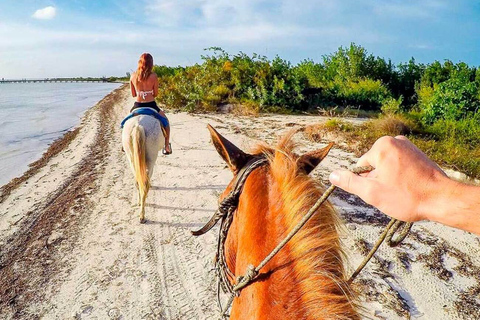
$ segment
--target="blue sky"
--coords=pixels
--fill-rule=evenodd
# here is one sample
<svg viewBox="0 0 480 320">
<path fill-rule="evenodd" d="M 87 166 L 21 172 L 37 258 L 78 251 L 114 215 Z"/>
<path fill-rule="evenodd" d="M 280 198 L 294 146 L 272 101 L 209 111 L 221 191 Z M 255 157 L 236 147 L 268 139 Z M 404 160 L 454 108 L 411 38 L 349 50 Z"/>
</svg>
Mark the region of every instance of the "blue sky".
<svg viewBox="0 0 480 320">
<path fill-rule="evenodd" d="M 250 54 L 254 52 L 271 57 L 278 55 L 295 63 L 307 57 L 320 62 L 321 57 L 353 42 L 363 46 L 374 55 L 392 59 L 393 63 L 406 62 L 413 56 L 420 62 L 449 59 L 455 62 L 463 61 L 476 66 L 480 66 L 480 1 L 414 0 L 328 0 L 135 0 L 108 0 L 104 1 L 70 0 L 1 0 L 0 5 L 0 78 L 124 75 L 128 71 L 135 69 L 139 55 L 144 52 L 151 52 L 157 64 L 176 65 L 192 64 L 199 61 L 204 48 L 217 45 L 232 53 L 242 51 Z"/>
</svg>

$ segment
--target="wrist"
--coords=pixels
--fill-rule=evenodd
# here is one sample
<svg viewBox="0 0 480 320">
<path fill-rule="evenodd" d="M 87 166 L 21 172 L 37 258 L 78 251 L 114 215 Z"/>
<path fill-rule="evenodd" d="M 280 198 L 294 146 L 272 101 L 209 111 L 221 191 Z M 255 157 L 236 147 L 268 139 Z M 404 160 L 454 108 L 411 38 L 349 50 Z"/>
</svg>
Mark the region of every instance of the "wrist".
<svg viewBox="0 0 480 320">
<path fill-rule="evenodd" d="M 438 186 L 439 191 L 436 198 L 437 205 L 433 206 L 434 210 L 431 211 L 428 219 L 437 222 L 444 224 L 448 226 L 478 233 L 478 230 L 475 230 L 479 221 L 479 216 L 476 208 L 480 205 L 479 194 L 480 188 L 462 183 L 448 178 L 445 178 L 448 180 Z"/>
<path fill-rule="evenodd" d="M 423 199 L 420 202 L 418 213 L 422 220 L 428 220 L 443 223 L 445 219 L 452 211 L 454 205 L 452 200 L 456 197 L 458 187 L 458 182 L 450 179 L 442 173 L 435 173 L 429 184 L 425 189 L 426 190 L 423 195 Z"/>
</svg>

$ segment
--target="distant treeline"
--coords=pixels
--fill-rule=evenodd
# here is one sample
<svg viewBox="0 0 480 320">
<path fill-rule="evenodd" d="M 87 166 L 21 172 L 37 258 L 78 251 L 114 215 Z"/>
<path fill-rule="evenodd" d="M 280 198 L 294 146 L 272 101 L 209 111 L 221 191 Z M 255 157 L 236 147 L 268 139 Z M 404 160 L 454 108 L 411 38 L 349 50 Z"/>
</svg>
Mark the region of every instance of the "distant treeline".
<svg viewBox="0 0 480 320">
<path fill-rule="evenodd" d="M 442 63 L 437 61 L 430 64 L 417 63 L 413 57 L 408 63 L 393 64 L 390 60 L 372 56 L 361 46 L 351 44 L 348 48 L 340 47 L 334 54 L 325 55 L 320 63 L 308 59 L 294 65 L 278 56 L 272 60 L 255 54 L 251 56 L 241 53 L 231 55 L 219 48 L 209 48 L 211 55 L 202 56 L 203 63 L 185 67 L 154 66 L 154 70 L 160 79 L 160 93 L 157 99 L 169 107 L 189 111 L 214 110 L 219 104 L 230 103 L 239 103 L 256 106 L 259 111 L 274 111 L 280 109 L 292 111 L 301 111 L 324 107 L 335 106 L 357 108 L 363 110 L 378 110 L 397 107 L 403 111 L 417 110 L 422 112 L 425 122 L 431 123 L 440 118 L 456 120 L 462 119 L 476 112 L 480 103 L 480 69 L 461 62 L 456 64 L 448 60 Z"/>
<path fill-rule="evenodd" d="M 12 82 L 16 83 L 21 82 L 127 82 L 129 78 L 128 73 L 127 74 L 128 77 L 117 77 L 113 76 L 109 77 L 72 77 L 50 78 L 29 78 L 13 79 L 9 79 L 1 78 L 0 83 L 7 83 Z"/>
<path fill-rule="evenodd" d="M 120 77 L 112 76 L 108 77 L 102 76 L 104 77 L 81 77 L 61 78 L 47 78 L 44 80 L 55 81 L 78 81 L 80 82 L 85 81 L 87 82 L 92 81 L 111 82 L 124 81 L 128 81 L 128 77 Z"/>
<path fill-rule="evenodd" d="M 322 61 L 316 62 L 308 59 L 294 65 L 278 56 L 272 60 L 256 54 L 250 56 L 242 52 L 232 55 L 219 48 L 209 48 L 209 54 L 202 57 L 202 63 L 184 67 L 155 66 L 154 70 L 159 78 L 160 88 L 157 100 L 170 108 L 193 112 L 216 110 L 219 105 L 230 103 L 255 112 L 295 112 L 334 108 L 343 109 L 348 108 L 380 115 L 401 118 L 409 123 L 415 137 L 423 136 L 424 141 L 431 141 L 431 148 L 437 148 L 440 155 L 459 150 L 464 153 L 461 160 L 445 161 L 458 168 L 469 168 L 468 172 L 475 171 L 475 176 L 480 176 L 480 160 L 473 160 L 470 155 L 480 158 L 480 68 L 470 66 L 463 62 L 455 63 L 448 61 L 427 64 L 417 63 L 413 57 L 408 63 L 394 64 L 389 60 L 374 56 L 358 45 L 352 44 L 348 47 L 340 47 L 336 52 L 323 56 Z M 442 141 L 442 150 L 435 147 Z"/>
</svg>

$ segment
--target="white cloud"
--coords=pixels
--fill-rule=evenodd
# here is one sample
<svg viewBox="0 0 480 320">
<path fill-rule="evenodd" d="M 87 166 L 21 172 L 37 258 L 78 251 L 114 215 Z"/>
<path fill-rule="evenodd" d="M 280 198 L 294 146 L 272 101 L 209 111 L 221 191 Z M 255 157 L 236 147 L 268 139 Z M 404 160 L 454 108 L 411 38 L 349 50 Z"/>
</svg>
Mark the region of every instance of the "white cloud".
<svg viewBox="0 0 480 320">
<path fill-rule="evenodd" d="M 152 20 L 156 21 L 159 25 L 164 26 L 173 27 L 185 24 L 186 23 L 195 23 L 198 18 L 198 10 L 201 3 L 199 0 L 175 1 L 177 0 L 157 0 L 147 5 L 147 15 L 152 16 Z"/>
<path fill-rule="evenodd" d="M 42 9 L 38 9 L 32 16 L 34 18 L 42 20 L 48 20 L 53 19 L 56 15 L 56 8 L 52 6 L 49 6 Z"/>
</svg>

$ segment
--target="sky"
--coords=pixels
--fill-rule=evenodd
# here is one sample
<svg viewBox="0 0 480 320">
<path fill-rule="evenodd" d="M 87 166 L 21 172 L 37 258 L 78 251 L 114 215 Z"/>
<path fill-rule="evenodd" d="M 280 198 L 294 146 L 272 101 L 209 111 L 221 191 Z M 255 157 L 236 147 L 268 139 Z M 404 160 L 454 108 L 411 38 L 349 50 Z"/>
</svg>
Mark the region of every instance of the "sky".
<svg viewBox="0 0 480 320">
<path fill-rule="evenodd" d="M 397 63 L 406 62 L 413 56 L 418 62 L 426 63 L 448 59 L 456 62 L 463 61 L 474 66 L 480 66 L 480 1 L 415 0 L 150 0 L 0 0 L 0 79 L 88 76 L 122 76 L 135 69 L 140 54 L 150 51 L 156 64 L 173 66 L 199 63 L 205 48 L 214 46 L 221 47 L 230 53 L 255 53 L 272 58 L 277 55 L 294 63 L 308 58 L 320 63 L 323 56 L 353 42 L 366 48 L 368 52 Z"/>
</svg>

